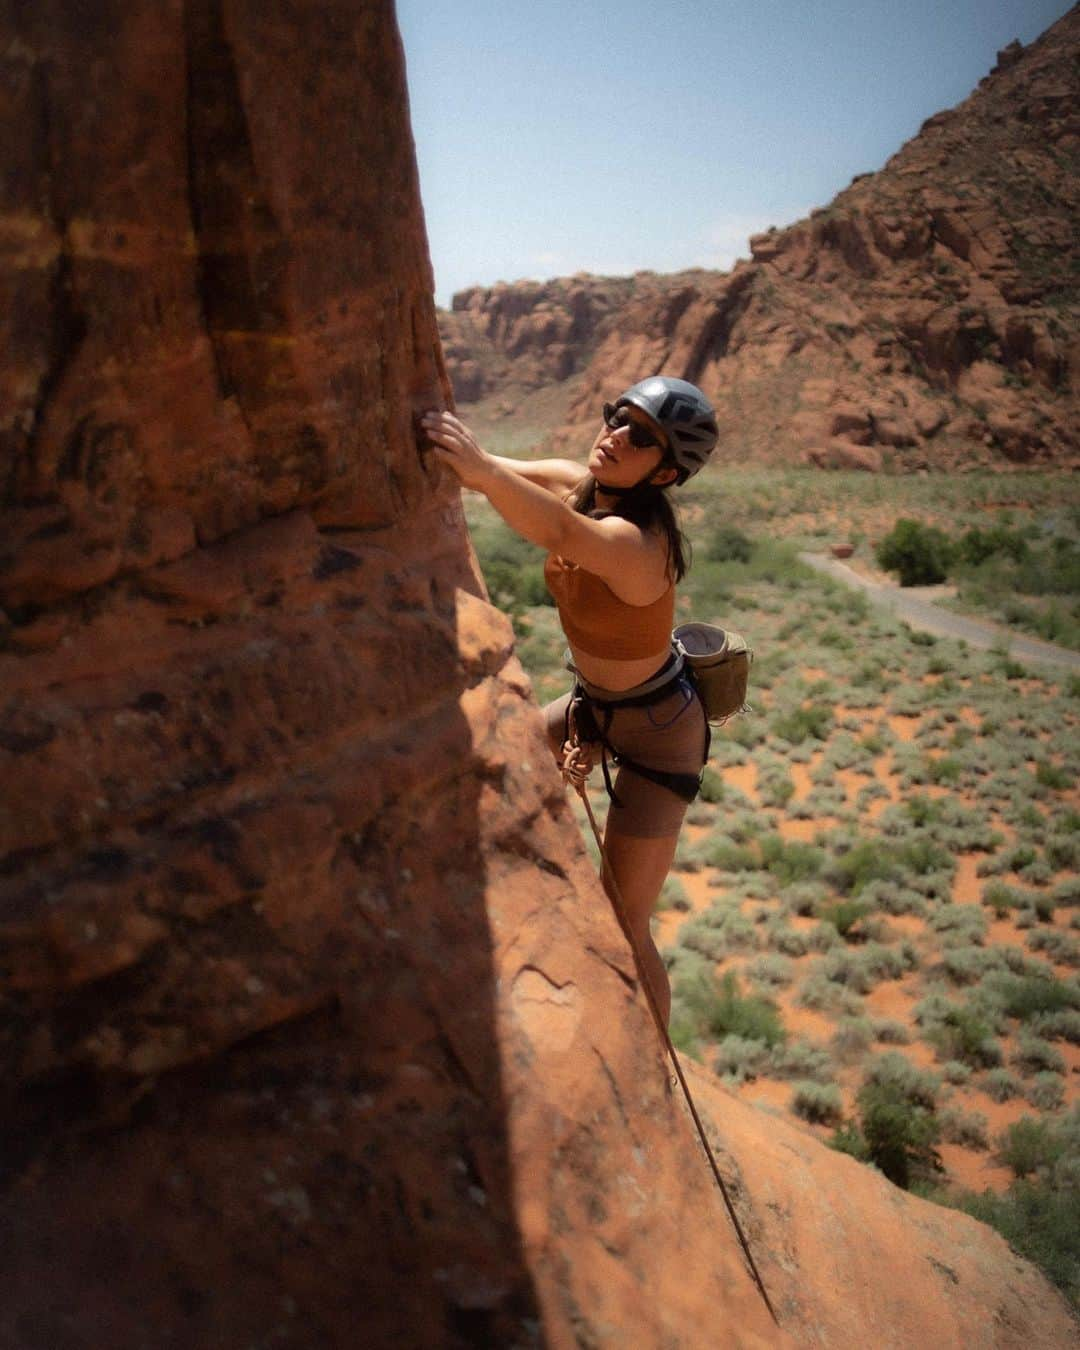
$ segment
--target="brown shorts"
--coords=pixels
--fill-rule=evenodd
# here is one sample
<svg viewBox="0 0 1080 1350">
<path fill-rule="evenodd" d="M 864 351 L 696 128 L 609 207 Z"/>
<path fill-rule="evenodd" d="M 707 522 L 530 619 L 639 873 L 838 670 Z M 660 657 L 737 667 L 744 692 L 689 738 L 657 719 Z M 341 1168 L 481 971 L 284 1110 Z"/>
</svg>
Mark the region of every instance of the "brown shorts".
<svg viewBox="0 0 1080 1350">
<path fill-rule="evenodd" d="M 645 707 L 614 708 L 606 736 L 614 751 L 649 768 L 670 773 L 699 775 L 704 762 L 707 726 L 703 707 L 689 680 L 684 677 L 675 682 L 671 693 L 659 702 Z M 607 826 L 626 836 L 651 838 L 677 834 L 689 803 L 670 789 L 636 774 L 629 766 L 620 767 L 613 784 L 618 803 L 611 801 Z M 544 708 L 548 738 L 557 756 L 565 738 L 567 709 L 574 694 L 572 690 Z"/>
</svg>

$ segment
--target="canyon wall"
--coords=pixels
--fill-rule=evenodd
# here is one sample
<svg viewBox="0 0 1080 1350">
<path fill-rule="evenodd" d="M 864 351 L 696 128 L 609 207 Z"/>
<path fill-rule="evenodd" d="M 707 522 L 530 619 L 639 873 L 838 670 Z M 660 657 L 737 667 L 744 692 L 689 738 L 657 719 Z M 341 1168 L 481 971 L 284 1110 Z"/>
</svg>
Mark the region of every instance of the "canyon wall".
<svg viewBox="0 0 1080 1350">
<path fill-rule="evenodd" d="M 448 402 L 409 127 L 402 55 L 390 1 L 129 0 L 78 6 L 44 0 L 0 9 L 0 91 L 7 124 L 27 129 L 0 149 L 6 196 L 0 227 L 0 492 L 0 1052 L 5 1083 L 0 1221 L 0 1346 L 36 1350 L 281 1346 L 837 1345 L 856 1323 L 883 1344 L 1053 1345 L 1069 1324 L 1059 1298 L 987 1228 L 920 1202 L 704 1085 L 726 1175 L 786 1331 L 770 1322 L 669 1080 L 626 947 L 583 851 L 505 620 L 486 603 L 456 492 L 417 445 L 415 413 Z M 853 1280 L 881 1280 L 881 1299 L 846 1295 Z"/>
<path fill-rule="evenodd" d="M 934 115 L 879 171 L 864 173 L 804 221 L 754 237 L 734 271 L 529 282 L 463 291 L 440 317 L 451 374 L 461 397 L 481 404 L 465 411 L 487 435 L 503 439 L 521 420 L 561 453 L 581 453 L 595 431 L 600 403 L 657 370 L 697 381 L 716 404 L 722 435 L 716 463 L 778 462 L 903 471 L 964 464 L 1074 466 L 1080 461 L 1080 298 L 1076 223 L 1080 207 L 1080 8 L 1076 6 L 1027 49 L 1010 43 L 975 92 L 957 107 Z M 529 396 L 543 379 L 559 391 L 546 405 Z M 558 367 L 544 366 L 543 353 L 555 351 Z"/>
</svg>

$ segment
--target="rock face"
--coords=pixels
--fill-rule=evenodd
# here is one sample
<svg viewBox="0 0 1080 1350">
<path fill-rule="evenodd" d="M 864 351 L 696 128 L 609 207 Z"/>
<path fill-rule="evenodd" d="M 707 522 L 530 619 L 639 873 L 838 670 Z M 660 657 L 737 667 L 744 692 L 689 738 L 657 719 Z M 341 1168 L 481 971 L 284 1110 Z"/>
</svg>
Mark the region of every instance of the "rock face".
<svg viewBox="0 0 1080 1350">
<path fill-rule="evenodd" d="M 606 282 L 613 303 L 578 350 L 577 378 L 553 418 L 555 447 L 573 452 L 595 427 L 600 401 L 657 369 L 695 380 L 716 400 L 727 458 L 813 462 L 825 466 L 909 469 L 977 462 L 1074 464 L 1079 458 L 1080 359 L 1076 221 L 1080 205 L 1080 81 L 1080 9 L 1075 8 L 1028 49 L 1013 42 L 972 96 L 952 111 L 939 113 L 878 173 L 860 175 L 827 206 L 790 228 L 751 239 L 752 259 L 724 275 L 704 272 L 634 277 L 623 303 Z M 464 399 L 515 380 L 514 350 L 498 346 L 502 361 L 479 360 L 491 374 L 486 385 L 458 375 L 479 349 L 463 347 L 461 333 L 449 352 L 449 370 Z M 539 287 L 529 286 L 458 297 L 472 312 L 523 306 Z M 517 332 L 532 322 L 528 309 L 516 316 Z"/>
<path fill-rule="evenodd" d="M 2 219 L 4 433 L 0 576 L 0 922 L 3 1204 L 0 1208 L 0 1344 L 22 1350 L 216 1346 L 826 1345 L 866 1314 L 835 1298 L 833 1272 L 876 1252 L 888 1283 L 892 1215 L 909 1260 L 891 1301 L 920 1333 L 932 1308 L 943 1344 L 1052 1345 L 1068 1331 L 1060 1301 L 992 1233 L 955 1214 L 917 1209 L 867 1172 L 822 1234 L 813 1187 L 789 1169 L 841 1167 L 809 1140 L 758 1147 L 774 1126 L 719 1095 L 711 1108 L 737 1200 L 786 1331 L 770 1323 L 663 1069 L 627 949 L 591 871 L 548 756 L 508 623 L 485 602 L 456 491 L 433 471 L 415 442 L 413 412 L 446 399 L 397 35 L 389 3 L 212 0 L 77 7 L 49 1 L 7 12 L 0 28 L 8 118 L 34 134 L 0 151 L 16 208 Z"/>
</svg>

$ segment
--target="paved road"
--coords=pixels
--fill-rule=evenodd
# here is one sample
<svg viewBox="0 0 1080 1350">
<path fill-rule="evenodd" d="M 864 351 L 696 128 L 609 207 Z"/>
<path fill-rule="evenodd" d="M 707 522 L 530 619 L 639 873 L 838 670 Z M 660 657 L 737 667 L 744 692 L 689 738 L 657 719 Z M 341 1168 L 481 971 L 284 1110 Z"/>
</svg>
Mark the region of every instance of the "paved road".
<svg viewBox="0 0 1080 1350">
<path fill-rule="evenodd" d="M 937 635 L 966 640 L 969 645 L 983 649 L 1006 646 L 1010 656 L 1019 661 L 1055 664 L 1080 671 L 1080 652 L 1017 634 L 1011 629 L 986 621 L 963 616 L 944 609 L 918 593 L 919 588 L 908 589 L 876 583 L 841 561 L 822 554 L 803 552 L 798 557 L 810 566 L 840 581 L 863 590 L 871 601 L 891 611 L 914 628 Z"/>
</svg>

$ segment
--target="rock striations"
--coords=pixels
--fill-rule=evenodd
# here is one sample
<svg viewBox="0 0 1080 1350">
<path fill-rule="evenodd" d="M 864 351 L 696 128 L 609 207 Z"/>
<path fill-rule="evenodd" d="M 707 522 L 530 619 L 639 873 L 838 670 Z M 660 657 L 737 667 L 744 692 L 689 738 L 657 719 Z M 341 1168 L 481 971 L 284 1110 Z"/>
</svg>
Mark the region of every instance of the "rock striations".
<svg viewBox="0 0 1080 1350">
<path fill-rule="evenodd" d="M 0 47 L 7 124 L 27 129 L 0 151 L 8 197 L 0 224 L 4 385 L 0 516 L 0 926 L 3 1182 L 0 1234 L 0 1344 L 13 1350 L 505 1346 L 1063 1345 L 1069 1322 L 1058 1297 L 987 1228 L 918 1201 L 694 1077 L 784 1332 L 771 1325 L 663 1068 L 627 950 L 592 873 L 548 756 L 508 623 L 485 602 L 456 494 L 417 450 L 413 412 L 446 399 L 397 34 L 389 1 L 140 0 L 86 7 L 45 0 L 3 11 Z"/>
<path fill-rule="evenodd" d="M 514 402 L 544 371 L 551 380 L 576 375 L 552 419 L 555 446 L 572 452 L 593 429 L 600 400 L 655 369 L 696 380 L 717 402 L 727 460 L 760 459 L 868 469 L 946 467 L 959 463 L 1072 464 L 1080 460 L 1080 356 L 1076 226 L 1080 205 L 1080 8 L 1075 8 L 1026 50 L 1013 42 L 964 104 L 935 116 L 877 173 L 859 175 L 829 206 L 788 228 L 752 238 L 751 257 L 728 274 L 699 272 L 603 281 L 593 278 L 467 292 L 454 299 L 455 315 L 441 317 L 454 386 L 465 400 L 498 391 L 511 421 Z M 557 364 L 544 365 L 548 326 L 559 332 Z M 569 313 L 586 296 L 591 323 L 573 326 Z"/>
</svg>

